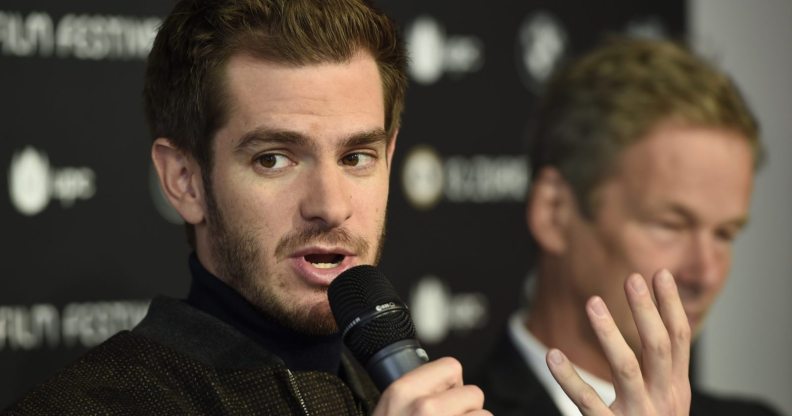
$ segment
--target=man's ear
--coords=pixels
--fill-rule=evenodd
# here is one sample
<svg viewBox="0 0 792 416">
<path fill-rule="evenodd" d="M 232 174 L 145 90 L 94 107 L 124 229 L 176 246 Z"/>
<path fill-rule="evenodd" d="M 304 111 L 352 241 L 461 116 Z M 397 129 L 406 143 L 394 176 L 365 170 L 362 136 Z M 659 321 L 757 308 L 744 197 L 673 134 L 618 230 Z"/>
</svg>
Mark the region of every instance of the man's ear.
<svg viewBox="0 0 792 416">
<path fill-rule="evenodd" d="M 173 145 L 168 138 L 158 138 L 153 143 L 151 153 L 152 160 L 158 174 L 161 189 L 171 204 L 186 222 L 195 225 L 205 220 L 205 209 L 203 187 L 200 168 L 195 160 Z"/>
<path fill-rule="evenodd" d="M 570 224 L 572 216 L 576 214 L 577 207 L 574 195 L 569 185 L 557 169 L 552 167 L 545 167 L 540 170 L 532 181 L 531 189 L 526 206 L 526 217 L 527 225 L 534 238 L 543 251 L 553 254 L 561 254 L 566 248 L 567 228 Z"/>
</svg>

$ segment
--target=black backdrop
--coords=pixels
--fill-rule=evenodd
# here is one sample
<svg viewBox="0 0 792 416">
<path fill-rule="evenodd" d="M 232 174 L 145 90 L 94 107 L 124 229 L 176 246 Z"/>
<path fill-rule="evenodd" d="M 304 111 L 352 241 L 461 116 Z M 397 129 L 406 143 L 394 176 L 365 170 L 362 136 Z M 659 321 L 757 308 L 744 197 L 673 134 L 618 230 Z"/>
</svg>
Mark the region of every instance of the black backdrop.
<svg viewBox="0 0 792 416">
<path fill-rule="evenodd" d="M 171 2 L 130 0 L 107 1 L 4 0 L 0 9 L 0 275 L 0 408 L 117 330 L 130 327 L 143 317 L 148 300 L 157 293 L 182 297 L 188 288 L 187 251 L 182 226 L 174 221 L 152 181 L 147 132 L 140 104 L 144 60 L 157 25 L 170 8 Z M 411 82 L 392 175 L 386 250 L 381 265 L 412 308 L 420 334 L 431 356 L 455 355 L 469 367 L 477 366 L 518 302 L 529 269 L 522 200 L 528 181 L 523 141 L 533 103 L 548 72 L 562 60 L 595 44 L 605 32 L 629 32 L 639 35 L 681 37 L 685 30 L 685 5 L 682 0 L 637 2 L 582 2 L 570 0 L 505 2 L 382 0 L 378 3 L 400 23 L 412 51 Z"/>
</svg>

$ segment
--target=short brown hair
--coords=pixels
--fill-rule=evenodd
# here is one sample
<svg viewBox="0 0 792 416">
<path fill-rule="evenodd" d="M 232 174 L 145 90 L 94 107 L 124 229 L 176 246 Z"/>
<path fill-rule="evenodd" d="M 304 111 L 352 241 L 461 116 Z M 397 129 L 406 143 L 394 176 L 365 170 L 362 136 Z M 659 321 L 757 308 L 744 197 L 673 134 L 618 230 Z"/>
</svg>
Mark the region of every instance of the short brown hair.
<svg viewBox="0 0 792 416">
<path fill-rule="evenodd" d="M 205 185 L 212 169 L 212 138 L 228 119 L 224 74 L 226 64 L 232 55 L 243 53 L 268 61 L 298 66 L 328 62 L 345 62 L 361 49 L 371 53 L 378 66 L 384 91 L 385 127 L 390 137 L 399 126 L 407 81 L 406 72 L 406 53 L 394 23 L 365 0 L 180 0 L 160 28 L 149 56 L 144 82 L 144 104 L 152 138 L 166 137 L 177 147 L 193 156 L 202 168 Z M 188 240 L 194 248 L 194 232 L 188 224 Z"/>
<path fill-rule="evenodd" d="M 531 141 L 530 157 L 533 175 L 546 166 L 556 167 L 573 189 L 583 215 L 592 219 L 594 208 L 592 192 L 609 174 L 616 156 L 626 147 L 642 139 L 661 123 L 671 121 L 692 126 L 721 128 L 734 131 L 745 137 L 753 149 L 755 165 L 759 165 L 762 155 L 758 124 L 734 82 L 728 76 L 680 45 L 669 41 L 643 39 L 609 38 L 605 44 L 569 64 L 552 78 L 537 113 Z"/>
</svg>

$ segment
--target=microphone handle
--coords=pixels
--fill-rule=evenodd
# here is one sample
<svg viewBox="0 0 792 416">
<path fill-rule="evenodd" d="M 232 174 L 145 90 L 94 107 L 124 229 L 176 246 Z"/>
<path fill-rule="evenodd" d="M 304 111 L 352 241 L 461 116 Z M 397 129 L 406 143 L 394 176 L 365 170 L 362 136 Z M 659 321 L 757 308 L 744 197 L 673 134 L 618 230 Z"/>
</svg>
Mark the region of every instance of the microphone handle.
<svg viewBox="0 0 792 416">
<path fill-rule="evenodd" d="M 406 373 L 414 369 L 427 362 L 429 358 L 426 352 L 415 339 L 406 339 L 389 345 L 385 347 L 372 356 L 367 365 L 366 368 L 371 378 L 379 389 L 383 391 L 394 381 Z"/>
</svg>

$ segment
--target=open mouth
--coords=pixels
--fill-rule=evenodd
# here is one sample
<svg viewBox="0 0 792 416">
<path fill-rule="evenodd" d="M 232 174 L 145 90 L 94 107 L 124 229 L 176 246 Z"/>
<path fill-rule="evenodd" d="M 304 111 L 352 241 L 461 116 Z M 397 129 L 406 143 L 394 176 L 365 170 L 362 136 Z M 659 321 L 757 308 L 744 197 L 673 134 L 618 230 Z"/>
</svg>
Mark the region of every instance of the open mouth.
<svg viewBox="0 0 792 416">
<path fill-rule="evenodd" d="M 328 269 L 336 267 L 340 265 L 343 261 L 345 257 L 344 255 L 332 253 L 325 254 L 309 254 L 304 256 L 305 260 L 310 263 L 315 267 L 321 269 Z"/>
</svg>

